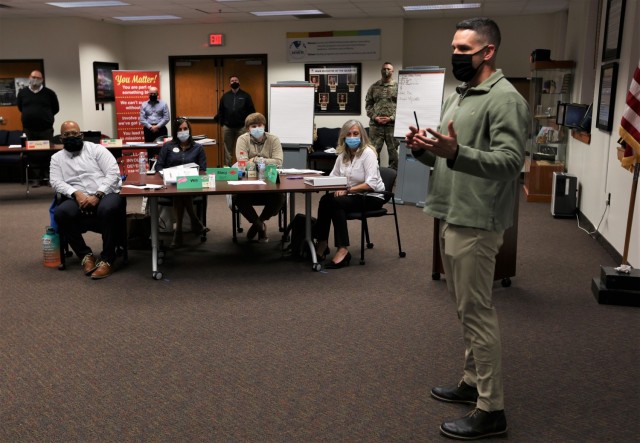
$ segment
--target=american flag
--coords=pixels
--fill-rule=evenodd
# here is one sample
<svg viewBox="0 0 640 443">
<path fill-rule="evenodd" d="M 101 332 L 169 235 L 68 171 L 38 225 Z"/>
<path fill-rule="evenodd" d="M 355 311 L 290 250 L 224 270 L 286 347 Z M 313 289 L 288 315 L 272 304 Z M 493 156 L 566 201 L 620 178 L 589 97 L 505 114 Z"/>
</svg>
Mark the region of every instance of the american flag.
<svg viewBox="0 0 640 443">
<path fill-rule="evenodd" d="M 626 99 L 626 105 L 622 117 L 619 133 L 622 139 L 625 150 L 624 155 L 621 161 L 623 167 L 633 171 L 635 163 L 640 163 L 640 61 L 635 70 Z"/>
</svg>

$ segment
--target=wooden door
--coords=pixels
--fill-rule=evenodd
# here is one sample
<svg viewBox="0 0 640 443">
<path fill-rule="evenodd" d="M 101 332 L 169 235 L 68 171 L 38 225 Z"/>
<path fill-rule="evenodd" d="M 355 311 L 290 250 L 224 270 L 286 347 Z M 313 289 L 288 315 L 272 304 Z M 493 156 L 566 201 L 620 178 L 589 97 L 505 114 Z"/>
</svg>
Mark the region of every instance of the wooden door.
<svg viewBox="0 0 640 443">
<path fill-rule="evenodd" d="M 213 122 L 213 117 L 217 114 L 220 98 L 229 88 L 229 76 L 234 75 L 239 77 L 242 89 L 248 92 L 252 97 L 257 111 L 266 115 L 266 55 L 257 56 L 188 56 L 170 57 L 170 70 L 172 121 L 181 116 L 189 118 L 194 135 L 204 135 L 217 141 L 217 145 L 205 147 L 208 167 L 218 167 L 224 165 L 224 155 L 221 125 Z"/>
</svg>

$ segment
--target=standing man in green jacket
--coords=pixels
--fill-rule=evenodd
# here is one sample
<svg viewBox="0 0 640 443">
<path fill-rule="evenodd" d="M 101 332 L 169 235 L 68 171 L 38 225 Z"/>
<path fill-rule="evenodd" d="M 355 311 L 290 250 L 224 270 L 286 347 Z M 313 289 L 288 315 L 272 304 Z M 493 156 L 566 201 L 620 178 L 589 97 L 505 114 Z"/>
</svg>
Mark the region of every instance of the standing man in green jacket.
<svg viewBox="0 0 640 443">
<path fill-rule="evenodd" d="M 381 72 L 381 79 L 372 84 L 369 88 L 365 98 L 365 106 L 367 114 L 370 118 L 369 127 L 369 137 L 371 142 L 375 147 L 378 154 L 378 162 L 382 148 L 386 144 L 388 155 L 389 167 L 396 170 L 398 166 L 398 151 L 399 141 L 394 138 L 395 118 L 398 90 L 398 84 L 393 78 L 394 68 L 391 63 L 386 62 L 382 65 Z"/>
<path fill-rule="evenodd" d="M 452 43 L 453 76 L 462 83 L 443 105 L 440 124 L 437 130 L 411 127 L 405 141 L 415 157 L 434 168 L 425 207 L 426 213 L 440 220 L 439 240 L 448 290 L 456 305 L 458 317 L 462 325 L 465 348 L 465 363 L 462 378 L 456 387 L 433 387 L 431 394 L 437 400 L 475 405 L 475 409 L 463 418 L 443 422 L 439 432 L 450 438 L 469 440 L 504 434 L 507 430 L 503 393 L 500 332 L 496 311 L 492 302 L 492 289 L 496 257 L 502 244 L 504 231 L 512 225 L 517 180 L 523 165 L 530 114 L 526 101 L 506 79 L 495 63 L 500 43 L 500 31 L 495 22 L 486 18 L 476 18 L 458 22 Z"/>
</svg>

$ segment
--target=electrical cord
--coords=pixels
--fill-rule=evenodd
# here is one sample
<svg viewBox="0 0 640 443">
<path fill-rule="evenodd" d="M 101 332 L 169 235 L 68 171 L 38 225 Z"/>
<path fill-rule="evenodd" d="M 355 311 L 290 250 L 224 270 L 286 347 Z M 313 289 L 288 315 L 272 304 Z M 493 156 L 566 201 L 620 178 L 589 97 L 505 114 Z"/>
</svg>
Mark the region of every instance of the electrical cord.
<svg viewBox="0 0 640 443">
<path fill-rule="evenodd" d="M 609 208 L 609 204 L 606 204 L 606 205 L 601 218 L 597 226 L 594 231 L 589 232 L 588 230 L 580 226 L 579 218 L 579 214 L 577 213 L 576 212 L 576 217 L 578 228 L 582 230 L 588 234 L 589 235 L 593 237 L 593 234 L 597 233 L 599 231 L 599 227 L 603 220 L 608 208 Z"/>
</svg>

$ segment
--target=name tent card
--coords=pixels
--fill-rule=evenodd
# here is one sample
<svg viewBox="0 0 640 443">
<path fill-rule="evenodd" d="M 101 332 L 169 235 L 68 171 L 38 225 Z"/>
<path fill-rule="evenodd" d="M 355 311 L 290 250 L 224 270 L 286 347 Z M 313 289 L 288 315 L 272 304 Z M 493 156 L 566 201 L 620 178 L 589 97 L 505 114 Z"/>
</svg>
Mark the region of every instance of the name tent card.
<svg viewBox="0 0 640 443">
<path fill-rule="evenodd" d="M 206 170 L 207 174 L 215 174 L 216 181 L 236 181 L 239 179 L 238 172 L 238 168 L 207 168 Z"/>
</svg>

